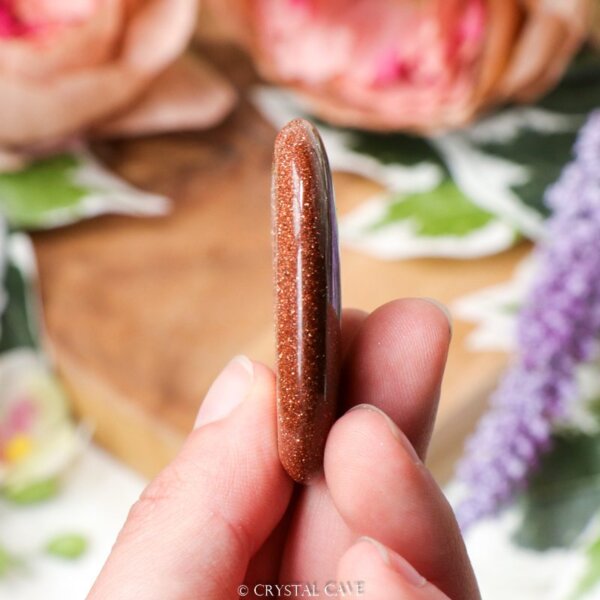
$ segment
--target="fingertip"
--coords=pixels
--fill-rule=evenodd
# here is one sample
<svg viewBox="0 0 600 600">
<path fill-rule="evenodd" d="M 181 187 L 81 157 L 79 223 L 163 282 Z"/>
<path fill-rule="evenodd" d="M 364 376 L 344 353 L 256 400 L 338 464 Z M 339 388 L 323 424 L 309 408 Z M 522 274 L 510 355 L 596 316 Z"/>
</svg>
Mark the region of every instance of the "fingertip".
<svg viewBox="0 0 600 600">
<path fill-rule="evenodd" d="M 254 372 L 252 384 L 246 399 L 231 415 L 223 424 L 224 429 L 218 436 L 227 441 L 231 448 L 237 447 L 240 455 L 254 453 L 254 466 L 260 469 L 255 475 L 257 481 L 267 478 L 271 480 L 285 480 L 286 488 L 292 486 L 280 462 L 277 447 L 276 377 L 272 369 L 260 362 L 253 360 Z"/>
<path fill-rule="evenodd" d="M 386 572 L 398 574 L 407 583 L 418 588 L 422 587 L 428 582 L 407 560 L 380 542 L 368 536 L 363 536 L 352 545 L 340 559 L 340 570 L 359 572 L 362 570 L 374 572 L 380 571 L 382 574 Z"/>
<path fill-rule="evenodd" d="M 255 370 L 253 362 L 247 357 L 243 355 L 238 355 L 227 364 L 211 385 L 200 407 L 194 425 L 195 429 L 227 417 L 249 394 L 253 384 Z"/>
<path fill-rule="evenodd" d="M 407 486 L 422 474 L 422 463 L 407 437 L 383 411 L 372 405 L 357 405 L 337 421 L 330 432 L 325 449 L 324 467 L 325 477 L 333 499 L 343 516 L 348 516 L 352 522 L 356 513 L 369 512 L 369 505 L 361 506 L 362 499 L 369 503 L 370 493 L 357 497 L 357 483 L 369 477 L 383 488 L 388 480 L 401 480 Z M 395 501 L 402 502 L 401 496 Z"/>
<path fill-rule="evenodd" d="M 400 600 L 405 599 L 442 600 L 447 598 L 444 594 L 431 584 L 403 557 L 373 538 L 367 537 L 361 537 L 346 551 L 339 561 L 338 574 L 338 580 L 353 582 L 355 597 L 377 598 L 383 600 L 391 599 Z"/>
<path fill-rule="evenodd" d="M 354 407 L 346 414 L 349 418 L 357 415 L 364 414 L 368 415 L 370 413 L 374 417 L 373 422 L 379 428 L 381 429 L 382 423 L 386 425 L 394 440 L 398 442 L 412 463 L 420 465 L 423 464 L 417 453 L 407 437 L 396 424 L 383 410 L 376 406 L 371 404 L 362 404 Z M 374 439 L 380 439 L 382 434 L 374 431 Z"/>
<path fill-rule="evenodd" d="M 450 506 L 432 477 L 415 453 L 409 441 L 391 420 L 374 406 L 357 406 L 338 420 L 332 429 L 325 450 L 325 476 L 332 500 L 349 528 L 355 532 L 371 536 L 385 543 L 404 556 L 427 577 L 448 593 L 455 594 L 461 585 L 467 594 L 463 597 L 476 598 L 477 588 L 460 533 Z"/>
<path fill-rule="evenodd" d="M 429 343 L 439 345 L 442 350 L 446 350 L 451 338 L 452 320 L 449 309 L 445 305 L 433 298 L 404 298 L 393 300 L 380 307 L 369 316 L 369 325 L 380 330 L 389 329 L 389 335 L 394 339 L 400 334 L 410 334 L 415 331 L 419 331 L 422 337 L 424 335 Z"/>
<path fill-rule="evenodd" d="M 443 331 L 444 326 L 448 326 L 450 337 L 452 336 L 453 324 L 453 319 L 452 314 L 448 306 L 437 299 L 428 297 L 424 297 L 417 300 L 419 300 L 428 303 L 431 305 L 444 316 L 446 322 L 440 323 L 440 327 Z M 439 315 L 434 318 L 439 319 Z"/>
<path fill-rule="evenodd" d="M 344 364 L 342 382 L 346 407 L 367 402 L 378 405 L 401 427 L 422 456 L 425 455 L 437 409 L 441 380 L 445 367 L 451 335 L 450 323 L 444 311 L 436 304 L 428 300 L 414 298 L 394 300 L 380 307 L 367 317 L 355 337 Z"/>
<path fill-rule="evenodd" d="M 269 367 L 260 362 L 236 356 L 217 379 L 207 395 L 211 402 L 227 404 L 229 400 L 222 395 L 226 392 L 238 391 L 240 398 L 230 410 L 220 407 L 212 410 L 221 411 L 220 417 L 203 422 L 191 432 L 175 460 L 166 472 L 176 474 L 179 478 L 182 471 L 193 471 L 203 464 L 203 476 L 212 473 L 212 487 L 219 488 L 220 497 L 230 497 L 237 510 L 242 503 L 241 496 L 251 494 L 254 499 L 262 493 L 267 496 L 271 488 L 280 500 L 287 498 L 291 492 L 292 485 L 280 462 L 277 449 L 276 391 L 275 375 Z M 232 383 L 229 379 L 241 378 L 246 382 L 243 392 L 239 382 Z M 273 503 L 273 511 L 277 510 L 278 503 Z M 233 494 L 234 488 L 242 491 Z M 246 505 L 253 504 L 246 498 Z M 204 414 L 201 409 L 199 417 Z"/>
<path fill-rule="evenodd" d="M 199 409 L 193 429 L 198 429 L 206 425 L 226 419 L 239 406 L 244 404 L 246 400 L 251 404 L 258 402 L 263 406 L 257 412 L 262 413 L 265 409 L 270 412 L 275 412 L 275 376 L 272 370 L 262 363 L 250 359 L 244 355 L 237 355 L 227 364 L 211 385 Z"/>
<path fill-rule="evenodd" d="M 275 403 L 276 395 L 276 379 L 273 370 L 266 365 L 258 361 L 253 361 L 254 371 L 253 385 L 250 394 L 266 404 L 274 413 L 276 405 Z"/>
</svg>

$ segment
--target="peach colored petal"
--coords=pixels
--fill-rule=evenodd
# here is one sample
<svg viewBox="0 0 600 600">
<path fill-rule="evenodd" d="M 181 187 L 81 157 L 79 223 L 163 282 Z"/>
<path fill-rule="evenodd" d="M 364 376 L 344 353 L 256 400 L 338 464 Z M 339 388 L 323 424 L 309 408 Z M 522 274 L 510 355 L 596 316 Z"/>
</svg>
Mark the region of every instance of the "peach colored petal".
<svg viewBox="0 0 600 600">
<path fill-rule="evenodd" d="M 505 0 L 488 0 L 487 4 L 488 16 L 488 29 L 485 47 L 480 61 L 477 84 L 473 100 L 474 104 L 485 104 L 490 101 L 497 99 L 496 85 L 502 76 L 509 61 L 512 50 L 523 20 L 523 12 L 519 4 Z"/>
<path fill-rule="evenodd" d="M 561 56 L 560 50 L 568 33 L 565 23 L 555 15 L 544 14 L 531 17 L 526 26 L 518 42 L 515 52 L 499 87 L 499 91 L 507 98 L 517 98 L 524 99 L 533 98 L 535 94 L 529 94 L 526 90 L 539 81 L 551 81 L 558 78 L 562 73 L 565 67 L 563 58 L 570 57 L 570 52 L 566 52 Z M 538 89 L 546 86 L 534 86 Z"/>
<path fill-rule="evenodd" d="M 0 112 L 1 118 L 0 145 L 21 146 L 43 142 L 73 134 L 81 127 L 104 116 L 108 112 L 125 105 L 144 88 L 145 79 L 131 69 L 114 67 L 79 72 L 70 77 L 64 77 L 52 84 L 52 89 L 47 93 L 44 85 L 32 83 L 26 85 L 18 81 L 7 79 L 0 79 Z"/>
<path fill-rule="evenodd" d="M 123 33 L 122 51 L 110 61 L 92 68 L 75 70 L 53 79 L 51 84 L 24 79 L 4 77 L 0 71 L 0 146 L 23 146 L 69 136 L 119 110 L 123 110 L 142 94 L 155 77 L 183 51 L 193 31 L 196 13 L 196 0 L 147 0 L 137 6 L 133 5 L 132 12 Z"/>
<path fill-rule="evenodd" d="M 566 12 L 559 3 L 546 1 L 530 1 L 530 13 L 519 39 L 511 61 L 500 85 L 501 92 L 506 96 L 523 101 L 533 100 L 558 81 L 576 51 L 585 38 L 585 23 L 590 13 L 590 4 L 585 0 L 575 0 L 570 2 L 570 11 Z"/>
<path fill-rule="evenodd" d="M 317 115 L 327 121 L 340 126 L 353 127 L 378 131 L 403 130 L 418 132 L 432 132 L 462 125 L 472 114 L 473 108 L 467 100 L 457 103 L 446 103 L 443 98 L 421 97 L 419 102 L 414 95 L 409 95 L 391 105 L 379 106 L 375 109 L 363 106 L 359 107 L 348 102 L 341 102 L 331 94 L 312 94 L 304 89 L 295 88 L 299 95 L 311 105 Z"/>
<path fill-rule="evenodd" d="M 320 90 L 314 92 L 309 88 L 303 86 L 298 88 L 302 94 L 313 99 L 319 98 L 318 105 L 319 111 L 329 104 L 328 118 L 340 125 L 384 129 L 420 129 L 435 130 L 450 124 L 455 125 L 464 119 L 471 109 L 472 87 L 465 81 L 462 85 L 458 83 L 445 88 L 423 89 L 399 89 L 386 96 L 379 96 L 374 92 L 366 93 L 358 88 L 356 92 L 344 85 L 343 94 L 332 84 L 328 92 Z M 356 115 L 356 120 L 348 121 L 352 114 Z M 337 117 L 334 110 L 337 106 Z"/>
<path fill-rule="evenodd" d="M 124 24 L 123 4 L 121 0 L 104 0 L 93 17 L 80 23 L 53 26 L 35 35 L 2 40 L 0 48 L 0 72 L 3 77 L 18 77 L 41 80 L 50 79 L 71 70 L 94 66 L 113 58 L 116 53 Z"/>
<path fill-rule="evenodd" d="M 14 10 L 21 20 L 33 25 L 37 24 L 67 22 L 79 20 L 84 20 L 90 18 L 98 9 L 103 0 L 13 0 Z"/>
<path fill-rule="evenodd" d="M 350 104 L 344 104 L 326 95 L 318 94 L 313 94 L 298 90 L 299 94 L 312 106 L 316 114 L 326 121 L 339 126 L 364 128 L 364 129 L 385 131 L 391 128 L 419 129 L 424 123 L 424 119 L 415 119 L 409 107 L 398 107 L 397 114 L 397 119 L 394 125 L 390 126 L 388 119 L 383 117 L 376 111 L 370 111 L 358 108 Z"/>
<path fill-rule="evenodd" d="M 196 27 L 197 7 L 197 0 L 149 0 L 141 4 L 127 30 L 123 45 L 122 59 L 131 67 L 142 72 L 154 74 L 163 69 L 179 55 L 186 46 Z"/>
<path fill-rule="evenodd" d="M 171 131 L 200 130 L 216 125 L 228 115 L 237 100 L 237 94 L 233 86 L 205 61 L 195 56 L 188 54 L 177 61 L 159 76 L 133 108 L 120 116 L 101 124 L 93 131 L 93 135 L 100 137 L 122 137 L 162 133 Z"/>
</svg>

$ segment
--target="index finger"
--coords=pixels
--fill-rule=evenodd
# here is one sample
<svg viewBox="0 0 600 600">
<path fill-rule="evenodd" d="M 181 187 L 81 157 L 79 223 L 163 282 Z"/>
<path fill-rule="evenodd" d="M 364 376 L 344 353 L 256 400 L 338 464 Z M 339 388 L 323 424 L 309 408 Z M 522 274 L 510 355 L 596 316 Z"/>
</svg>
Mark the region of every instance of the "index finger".
<svg viewBox="0 0 600 600">
<path fill-rule="evenodd" d="M 382 410 L 393 420 L 409 439 L 421 457 L 425 457 L 437 411 L 440 388 L 451 337 L 451 325 L 447 309 L 434 300 L 410 298 L 391 301 L 374 311 L 365 321 L 355 335 L 344 363 L 342 396 L 346 410 L 356 405 L 368 403 L 376 406 Z"/>
<path fill-rule="evenodd" d="M 357 404 L 370 403 L 386 411 L 424 455 L 427 446 L 437 407 L 437 398 L 450 338 L 450 324 L 444 311 L 430 301 L 408 299 L 389 302 L 365 318 L 355 314 L 350 327 L 343 330 L 343 335 L 350 331 L 352 340 L 345 356 L 342 377 L 342 412 Z M 340 557 L 355 539 L 356 535 L 340 516 L 331 498 L 323 478 L 305 488 L 299 498 L 284 555 L 282 575 L 284 581 L 326 581 L 334 578 Z"/>
<path fill-rule="evenodd" d="M 215 382 L 207 395 L 198 427 L 192 432 L 178 456 L 149 486 L 133 508 L 109 558 L 88 598 L 138 598 L 162 600 L 166 598 L 202 598 L 212 600 L 237 596 L 237 587 L 243 582 L 250 559 L 271 533 L 284 514 L 291 495 L 292 483 L 281 466 L 277 452 L 274 375 L 267 367 L 244 358 L 232 361 Z"/>
</svg>

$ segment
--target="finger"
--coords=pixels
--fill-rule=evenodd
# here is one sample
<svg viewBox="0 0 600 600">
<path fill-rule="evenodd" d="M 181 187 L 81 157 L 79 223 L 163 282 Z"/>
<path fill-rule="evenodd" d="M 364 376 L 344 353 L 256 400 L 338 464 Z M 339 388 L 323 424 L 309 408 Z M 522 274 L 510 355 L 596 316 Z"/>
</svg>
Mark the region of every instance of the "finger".
<svg viewBox="0 0 600 600">
<path fill-rule="evenodd" d="M 430 439 L 437 408 L 440 386 L 446 361 L 451 335 L 451 329 L 447 309 L 438 303 L 428 299 L 402 299 L 390 302 L 373 312 L 365 321 L 357 334 L 344 364 L 342 396 L 347 407 L 365 403 L 374 404 L 386 412 L 405 433 L 423 458 Z"/>
<path fill-rule="evenodd" d="M 361 538 L 341 557 L 336 580 L 336 585 L 348 592 L 344 597 L 364 600 L 449 600 L 447 596 L 429 582 L 412 567 L 403 557 L 371 538 Z"/>
<path fill-rule="evenodd" d="M 288 552 L 284 561 L 284 566 L 279 573 L 283 581 L 295 581 L 293 574 L 299 571 L 316 574 L 323 570 L 322 551 L 326 546 L 317 546 L 323 542 L 327 544 L 345 548 L 354 537 L 338 513 L 329 497 L 328 490 L 322 477 L 311 485 L 309 495 L 300 490 L 295 508 L 295 514 L 288 531 L 287 538 L 301 539 L 305 531 L 312 531 L 319 527 L 319 535 L 309 538 L 315 545 L 304 546 L 300 552 Z M 342 356 L 346 357 L 355 338 L 368 315 L 365 311 L 350 308 L 343 311 L 342 322 Z M 279 551 L 283 554 L 283 544 Z M 325 528 L 320 527 L 324 524 Z"/>
<path fill-rule="evenodd" d="M 383 306 L 362 321 L 355 334 L 344 363 L 342 378 L 342 399 L 346 407 L 363 401 L 387 408 L 401 426 L 407 428 L 413 440 L 419 443 L 424 455 L 436 411 L 438 392 L 450 338 L 449 318 L 437 305 L 425 300 L 397 300 Z M 348 527 L 333 505 L 324 480 L 319 480 L 302 491 L 294 516 L 282 565 L 281 576 L 283 581 L 319 580 L 324 582 L 334 577 L 339 558 L 356 537 Z"/>
<path fill-rule="evenodd" d="M 251 559 L 246 572 L 246 576 L 244 582 L 248 587 L 251 592 L 250 598 L 259 597 L 258 594 L 253 593 L 257 584 L 261 584 L 278 581 L 282 558 L 283 550 L 290 526 L 291 519 L 294 508 L 294 493 L 291 498 L 287 511 L 282 519 L 265 542 L 254 555 Z"/>
<path fill-rule="evenodd" d="M 310 525 L 303 522 L 294 521 L 294 526 L 290 527 L 292 514 L 286 514 L 283 522 L 279 524 L 273 533 L 252 559 L 249 566 L 246 581 L 251 590 L 256 583 L 276 581 L 280 573 L 282 556 L 285 543 L 290 531 L 294 529 L 303 528 Z M 342 355 L 346 354 L 350 348 L 352 342 L 367 316 L 367 312 L 357 309 L 344 309 L 342 319 Z M 318 507 L 326 506 L 333 507 L 332 503 L 322 498 L 317 493 L 309 497 L 312 502 L 311 506 L 305 506 L 301 512 L 307 516 L 309 520 L 315 513 L 314 507 L 318 512 L 322 512 Z M 343 521 L 336 511 L 332 510 L 328 520 L 329 525 L 333 531 L 340 531 L 344 526 Z M 318 565 L 319 552 L 309 553 Z M 318 488 L 327 496 L 326 486 L 318 484 Z M 293 508 L 303 504 L 301 493 L 299 501 Z M 333 525 L 337 522 L 337 527 Z"/>
<path fill-rule="evenodd" d="M 352 346 L 352 344 L 361 327 L 368 315 L 364 310 L 349 308 L 351 309 L 344 309 L 342 317 L 342 358 L 346 357 Z"/>
<path fill-rule="evenodd" d="M 330 496 L 325 480 L 322 476 L 308 487 L 301 490 L 288 534 L 288 539 L 284 551 L 280 577 L 281 582 L 307 581 L 326 582 L 334 577 L 339 557 L 356 537 L 339 514 Z"/>
<path fill-rule="evenodd" d="M 340 514 L 355 534 L 373 537 L 404 557 L 425 577 L 451 598 L 470 600 L 479 598 L 477 586 L 459 529 L 449 504 L 406 437 L 386 415 L 372 406 L 364 405 L 348 413 L 334 425 L 327 442 L 325 458 L 325 475 L 331 496 Z"/>
<path fill-rule="evenodd" d="M 132 510 L 111 554 L 91 593 L 90 598 L 139 598 L 152 599 L 201 597 L 210 600 L 237 597 L 237 587 L 243 580 L 250 558 L 265 541 L 282 517 L 291 495 L 292 483 L 282 469 L 277 455 L 274 376 L 269 369 L 242 357 L 231 362 L 213 385 L 200 412 L 198 426 L 189 437 L 177 458 L 150 484 Z"/>
</svg>

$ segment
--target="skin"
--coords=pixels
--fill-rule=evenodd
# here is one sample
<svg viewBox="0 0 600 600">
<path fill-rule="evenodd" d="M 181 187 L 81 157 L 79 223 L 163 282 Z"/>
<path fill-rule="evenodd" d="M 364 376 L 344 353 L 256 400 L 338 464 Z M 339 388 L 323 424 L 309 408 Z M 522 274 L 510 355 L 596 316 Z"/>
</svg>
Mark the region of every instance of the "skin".
<svg viewBox="0 0 600 600">
<path fill-rule="evenodd" d="M 323 597 L 327 581 L 364 582 L 345 592 L 344 598 L 439 600 L 475 600 L 480 596 L 458 527 L 443 494 L 423 464 L 433 424 L 451 332 L 447 315 L 432 301 L 411 299 L 394 301 L 369 314 L 353 310 L 345 312 L 343 322 L 343 414 L 333 426 L 327 441 L 323 476 L 308 487 L 295 486 L 281 467 L 277 454 L 274 375 L 267 367 L 241 358 L 231 362 L 213 384 L 204 401 L 194 429 L 177 458 L 149 485 L 132 509 L 109 558 L 88 598 L 138 598 L 168 600 L 198 598 L 219 600 L 238 597 L 238 586 L 246 584 L 252 597 L 265 597 L 265 587 L 254 588 L 255 584 L 301 582 L 316 583 Z"/>
</svg>

